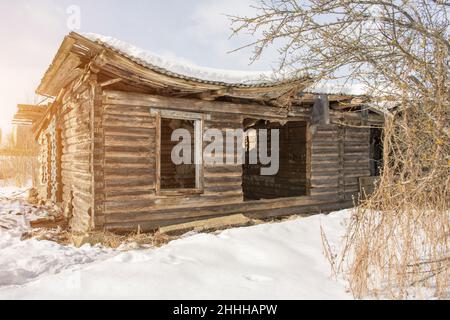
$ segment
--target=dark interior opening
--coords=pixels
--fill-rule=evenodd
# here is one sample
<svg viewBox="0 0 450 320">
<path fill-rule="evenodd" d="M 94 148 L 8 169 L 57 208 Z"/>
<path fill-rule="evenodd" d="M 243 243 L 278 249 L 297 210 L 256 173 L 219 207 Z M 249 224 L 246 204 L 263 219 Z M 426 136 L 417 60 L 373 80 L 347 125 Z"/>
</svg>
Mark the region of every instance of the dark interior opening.
<svg viewBox="0 0 450 320">
<path fill-rule="evenodd" d="M 243 186 L 244 198 L 246 201 L 267 199 L 273 199 L 304 196 L 308 194 L 307 185 L 307 122 L 289 122 L 284 125 L 276 122 L 271 122 L 263 120 L 248 119 L 244 121 L 244 127 L 246 132 L 245 145 L 246 156 L 243 168 Z M 280 133 L 279 149 L 279 170 L 277 174 L 272 176 L 267 176 L 261 175 L 261 169 L 263 166 L 260 162 L 258 156 L 258 164 L 249 164 L 250 150 L 257 148 L 259 155 L 258 129 L 268 129 L 268 149 L 270 155 L 271 145 L 271 130 L 277 129 Z"/>
<path fill-rule="evenodd" d="M 161 149 L 160 153 L 161 157 L 161 190 L 180 189 L 194 189 L 196 186 L 196 168 L 194 160 L 194 121 L 171 119 L 162 119 L 161 120 Z M 174 147 L 180 143 L 180 141 L 172 141 L 172 133 L 178 129 L 184 129 L 189 131 L 191 138 L 190 144 L 186 145 L 186 149 L 191 149 L 191 164 L 186 164 L 176 165 L 172 160 L 172 151 Z M 185 141 L 184 143 L 190 143 Z"/>
<path fill-rule="evenodd" d="M 371 176 L 375 177 L 380 176 L 383 165 L 383 130 L 379 128 L 370 128 L 370 166 Z"/>
</svg>

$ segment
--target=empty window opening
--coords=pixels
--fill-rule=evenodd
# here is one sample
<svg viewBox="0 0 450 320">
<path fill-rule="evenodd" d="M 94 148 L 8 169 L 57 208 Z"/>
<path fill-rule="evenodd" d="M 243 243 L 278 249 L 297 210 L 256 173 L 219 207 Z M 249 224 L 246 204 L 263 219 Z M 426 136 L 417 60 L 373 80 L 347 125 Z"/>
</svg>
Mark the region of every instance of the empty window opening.
<svg viewBox="0 0 450 320">
<path fill-rule="evenodd" d="M 244 122 L 245 133 L 245 146 L 246 156 L 245 163 L 243 167 L 243 187 L 244 197 L 246 201 L 304 196 L 308 194 L 307 185 L 307 122 L 289 122 L 284 125 L 276 122 L 271 122 L 263 120 L 247 119 Z M 250 164 L 250 157 L 251 151 L 257 149 L 258 155 L 261 147 L 259 136 L 260 129 L 268 129 L 268 143 L 267 150 L 271 151 L 271 130 L 279 130 L 279 170 L 277 174 L 272 176 L 267 176 L 261 175 L 261 171 L 262 165 L 259 158 L 257 164 Z"/>
<path fill-rule="evenodd" d="M 370 164 L 371 176 L 375 177 L 380 176 L 383 165 L 383 130 L 379 128 L 370 128 Z"/>
<path fill-rule="evenodd" d="M 161 118 L 161 137 L 160 164 L 161 168 L 160 177 L 160 184 L 161 190 L 184 189 L 196 189 L 196 177 L 195 150 L 195 121 L 190 120 L 170 119 Z M 188 131 L 190 135 L 189 141 L 183 141 L 184 150 L 190 150 L 191 158 L 191 163 L 175 164 L 172 158 L 172 152 L 177 145 L 180 145 L 181 141 L 172 141 L 172 133 L 178 129 L 183 129 Z M 184 157 L 183 151 L 180 155 Z"/>
</svg>

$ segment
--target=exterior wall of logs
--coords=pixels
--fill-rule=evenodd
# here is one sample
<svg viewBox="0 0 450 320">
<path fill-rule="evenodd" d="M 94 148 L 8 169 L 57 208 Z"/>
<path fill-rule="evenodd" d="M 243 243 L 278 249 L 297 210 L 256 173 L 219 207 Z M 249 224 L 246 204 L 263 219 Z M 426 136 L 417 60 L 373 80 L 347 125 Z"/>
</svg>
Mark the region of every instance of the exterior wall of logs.
<svg viewBox="0 0 450 320">
<path fill-rule="evenodd" d="M 351 207 L 359 191 L 359 178 L 370 176 L 369 163 L 369 143 L 370 133 L 368 128 L 356 128 L 337 125 L 309 126 L 307 131 L 308 167 L 308 190 L 306 196 L 278 199 L 251 201 L 244 201 L 242 185 L 243 167 L 238 165 L 203 166 L 203 190 L 199 193 L 187 193 L 159 194 L 157 189 L 158 135 L 158 120 L 151 109 L 170 110 L 180 112 L 194 112 L 203 114 L 203 129 L 218 129 L 225 133 L 226 129 L 241 129 L 245 118 L 258 116 L 268 120 L 277 120 L 279 115 L 268 107 L 172 98 L 114 91 L 104 91 L 102 97 L 102 104 L 97 105 L 95 113 L 102 117 L 97 123 L 96 148 L 94 152 L 98 162 L 94 179 L 95 208 L 94 212 L 96 227 L 116 231 L 141 229 L 145 230 L 154 229 L 162 226 L 218 216 L 241 213 L 257 217 L 269 217 L 294 214 L 311 214 Z M 310 116 L 306 111 L 293 116 L 292 120 L 308 121 Z"/>
<path fill-rule="evenodd" d="M 94 83 L 88 86 L 82 86 L 67 97 L 54 120 L 57 125 L 50 125 L 41 135 L 41 180 L 38 189 L 42 198 L 56 200 L 56 193 L 60 193 L 62 206 L 70 211 L 71 225 L 74 230 L 81 231 L 95 228 L 115 231 L 152 230 L 162 226 L 208 218 L 239 213 L 261 218 L 297 214 L 312 214 L 352 207 L 360 189 L 359 178 L 370 176 L 370 128 L 333 124 L 311 126 L 309 108 L 298 108 L 295 114 L 282 120 L 296 122 L 301 121 L 307 124 L 306 137 L 307 162 L 306 181 L 307 190 L 305 196 L 263 200 L 243 201 L 243 165 L 202 165 L 202 180 L 203 188 L 201 192 L 176 192 L 161 194 L 157 192 L 158 138 L 158 117 L 151 110 L 160 110 L 202 114 L 203 130 L 218 129 L 225 133 L 227 129 L 242 129 L 245 118 L 255 118 L 272 121 L 281 120 L 276 108 L 255 105 L 173 98 L 160 96 L 116 91 L 103 91 Z M 55 130 L 60 130 L 62 145 L 60 157 L 55 155 Z M 331 115 L 331 120 L 357 121 L 351 114 L 340 113 Z M 57 159 L 61 160 L 60 182 L 56 176 L 58 169 Z"/>
<path fill-rule="evenodd" d="M 100 188 L 95 188 L 95 180 L 98 174 L 102 174 L 103 169 L 99 162 L 103 155 L 97 153 L 102 150 L 102 142 L 98 140 L 94 121 L 101 123 L 98 113 L 102 109 L 100 92 L 95 84 L 82 83 L 84 84 L 70 89 L 62 100 L 54 103 L 53 108 L 58 110 L 54 115 L 49 125 L 40 134 L 37 140 L 40 144 L 39 169 L 39 180 L 37 188 L 40 198 L 59 204 L 64 208 L 69 219 L 73 230 L 80 231 L 88 230 L 95 227 L 95 190 L 100 191 Z"/>
</svg>

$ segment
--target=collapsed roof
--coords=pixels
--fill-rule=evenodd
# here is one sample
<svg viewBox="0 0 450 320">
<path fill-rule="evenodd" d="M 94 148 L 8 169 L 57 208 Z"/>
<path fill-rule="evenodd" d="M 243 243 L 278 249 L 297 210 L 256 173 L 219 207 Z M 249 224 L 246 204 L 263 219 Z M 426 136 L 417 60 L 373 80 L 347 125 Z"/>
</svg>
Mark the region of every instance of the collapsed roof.
<svg viewBox="0 0 450 320">
<path fill-rule="evenodd" d="M 356 96 L 363 96 L 363 90 L 359 85 L 345 86 L 335 84 L 323 83 L 315 84 L 312 78 L 307 75 L 299 75 L 283 78 L 273 72 L 248 72 L 216 69 L 201 67 L 188 63 L 166 58 L 111 37 L 94 34 L 79 34 L 73 32 L 66 36 L 51 65 L 42 80 L 36 92 L 41 95 L 55 97 L 59 94 L 61 89 L 77 78 L 81 76 L 86 68 L 99 72 L 100 77 L 104 84 L 120 89 L 146 93 L 168 94 L 181 97 L 197 97 L 214 100 L 220 97 L 242 98 L 263 101 L 274 100 L 287 95 L 307 98 L 316 94 L 325 94 L 330 96 L 330 100 L 341 101 L 350 99 Z"/>
<path fill-rule="evenodd" d="M 146 93 L 168 94 L 181 97 L 198 96 L 214 99 L 221 96 L 259 100 L 272 100 L 294 92 L 298 92 L 310 85 L 311 79 L 307 76 L 302 76 L 286 79 L 276 79 L 271 73 L 247 72 L 220 70 L 198 67 L 188 64 L 183 64 L 168 60 L 113 38 L 90 34 L 82 35 L 73 32 L 66 36 L 51 65 L 44 76 L 36 92 L 41 95 L 55 97 L 60 93 L 61 89 L 82 75 L 88 68 L 99 73 L 100 80 L 109 85 L 114 85 L 116 89 L 123 89 Z"/>
</svg>

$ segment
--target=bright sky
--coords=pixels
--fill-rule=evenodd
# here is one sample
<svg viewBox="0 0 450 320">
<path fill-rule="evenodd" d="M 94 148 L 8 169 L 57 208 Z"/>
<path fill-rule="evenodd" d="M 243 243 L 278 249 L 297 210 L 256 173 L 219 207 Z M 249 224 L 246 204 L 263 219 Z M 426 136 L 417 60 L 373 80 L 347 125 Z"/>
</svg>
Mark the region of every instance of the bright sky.
<svg viewBox="0 0 450 320">
<path fill-rule="evenodd" d="M 126 1 L 118 0 L 0 0 L 0 39 L 2 46 L 0 53 L 0 101 L 1 111 L 0 126 L 4 132 L 10 130 L 12 117 L 18 103 L 35 103 L 40 101 L 33 93 L 52 60 L 64 36 L 70 32 L 67 22 L 69 17 L 67 10 L 72 4 L 81 8 L 81 30 L 75 31 L 97 33 L 111 36 L 160 54 L 174 58 L 186 59 L 198 65 L 215 68 L 246 70 L 269 70 L 275 65 L 277 57 L 276 52 L 268 52 L 259 62 L 249 65 L 251 49 L 231 54 L 226 53 L 248 42 L 249 38 L 230 39 L 230 26 L 225 14 L 250 15 L 253 10 L 250 6 L 254 0 L 130 0 Z"/>
</svg>

